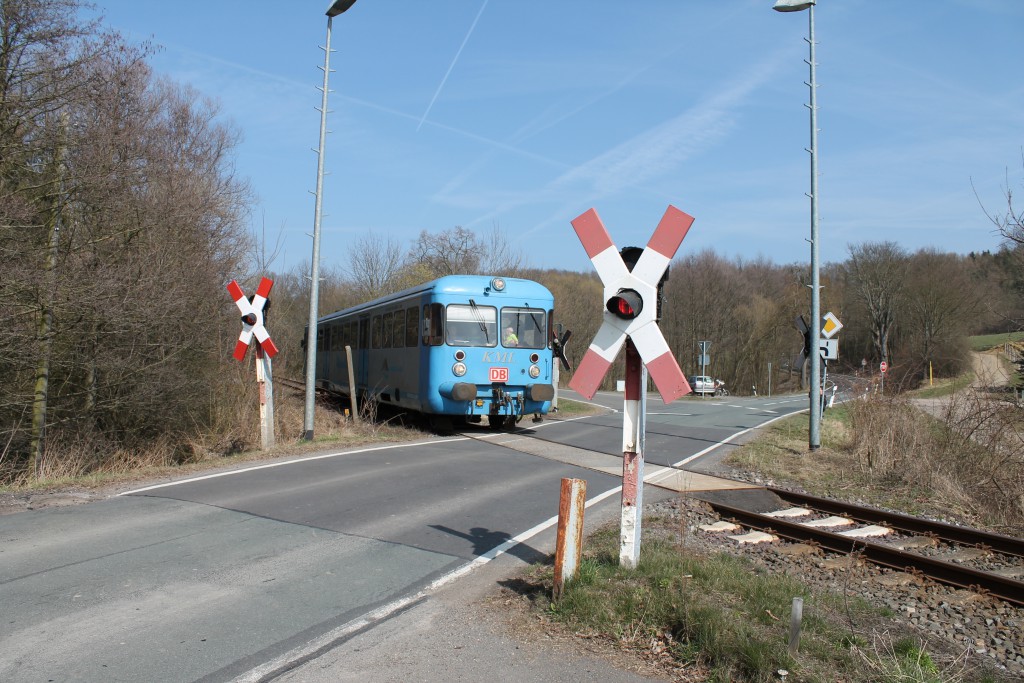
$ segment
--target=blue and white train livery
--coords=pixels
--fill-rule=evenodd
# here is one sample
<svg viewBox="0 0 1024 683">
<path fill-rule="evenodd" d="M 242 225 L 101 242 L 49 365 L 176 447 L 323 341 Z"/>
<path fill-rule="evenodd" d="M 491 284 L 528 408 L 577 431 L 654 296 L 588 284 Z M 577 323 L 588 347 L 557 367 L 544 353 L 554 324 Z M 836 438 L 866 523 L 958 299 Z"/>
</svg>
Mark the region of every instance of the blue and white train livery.
<svg viewBox="0 0 1024 683">
<path fill-rule="evenodd" d="M 354 383 L 358 398 L 418 411 L 443 424 L 444 419 L 462 418 L 475 423 L 486 417 L 492 427 L 510 427 L 527 414 L 547 414 L 555 391 L 552 382 L 552 339 L 553 295 L 539 283 L 523 279 L 480 276 L 451 275 L 323 317 L 318 321 L 316 382 L 318 387 L 349 395 L 349 376 L 345 346 L 352 347 Z"/>
</svg>

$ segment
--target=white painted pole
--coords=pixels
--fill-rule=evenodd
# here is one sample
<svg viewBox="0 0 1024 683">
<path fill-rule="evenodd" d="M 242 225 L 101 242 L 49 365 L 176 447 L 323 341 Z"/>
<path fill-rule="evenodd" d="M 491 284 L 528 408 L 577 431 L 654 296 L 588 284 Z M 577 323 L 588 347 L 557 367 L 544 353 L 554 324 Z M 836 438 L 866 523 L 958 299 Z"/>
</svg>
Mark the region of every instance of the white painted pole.
<svg viewBox="0 0 1024 683">
<path fill-rule="evenodd" d="M 273 449 L 275 445 L 275 436 L 273 398 L 272 369 L 272 360 L 264 351 L 261 344 L 256 341 L 256 370 L 259 393 L 260 412 L 261 445 L 263 450 Z"/>
<path fill-rule="evenodd" d="M 637 566 L 640 554 L 642 523 L 642 500 L 644 469 L 643 450 L 643 396 L 645 388 L 642 384 L 646 377 L 640 356 L 632 340 L 627 337 L 626 344 L 625 386 L 623 420 L 623 479 L 621 500 L 620 543 L 619 565 L 632 569 Z"/>
<path fill-rule="evenodd" d="M 560 362 L 557 357 L 552 359 L 552 382 L 554 391 L 551 404 L 551 412 L 558 412 L 558 396 L 559 390 Z"/>
</svg>

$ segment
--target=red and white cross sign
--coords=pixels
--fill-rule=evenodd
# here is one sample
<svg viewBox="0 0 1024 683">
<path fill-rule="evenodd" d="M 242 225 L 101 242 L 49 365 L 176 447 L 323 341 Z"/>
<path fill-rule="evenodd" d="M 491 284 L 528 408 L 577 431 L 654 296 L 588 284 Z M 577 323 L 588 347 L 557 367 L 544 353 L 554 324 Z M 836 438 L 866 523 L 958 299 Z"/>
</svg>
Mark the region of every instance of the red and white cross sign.
<svg viewBox="0 0 1024 683">
<path fill-rule="evenodd" d="M 267 278 L 262 278 L 253 300 L 250 302 L 237 282 L 233 280 L 227 285 L 227 289 L 243 317 L 243 328 L 232 356 L 239 361 L 243 360 L 254 335 L 269 358 L 273 358 L 278 351 L 264 325 L 263 314 L 264 307 L 274 282 Z"/>
<path fill-rule="evenodd" d="M 690 388 L 656 321 L 656 304 L 658 283 L 693 222 L 694 218 L 670 205 L 631 272 L 628 268 L 595 210 L 591 209 L 571 222 L 604 285 L 605 302 L 623 289 L 636 291 L 645 303 L 636 317 L 630 320 L 622 319 L 605 310 L 602 324 L 569 384 L 571 388 L 588 398 L 592 398 L 627 337 L 631 339 L 666 404 L 690 392 Z"/>
</svg>

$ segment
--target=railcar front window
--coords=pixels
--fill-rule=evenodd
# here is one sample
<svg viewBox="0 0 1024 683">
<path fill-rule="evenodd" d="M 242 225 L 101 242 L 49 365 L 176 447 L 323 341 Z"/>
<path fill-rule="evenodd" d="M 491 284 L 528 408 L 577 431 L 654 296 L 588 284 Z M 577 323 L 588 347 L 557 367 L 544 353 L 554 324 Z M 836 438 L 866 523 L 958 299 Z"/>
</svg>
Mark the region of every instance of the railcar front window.
<svg viewBox="0 0 1024 683">
<path fill-rule="evenodd" d="M 497 311 L 494 307 L 478 305 L 474 302 L 469 305 L 448 305 L 446 314 L 445 335 L 446 343 L 453 346 L 476 347 L 495 347 L 498 339 L 497 318 Z"/>
<path fill-rule="evenodd" d="M 542 309 L 504 307 L 501 312 L 502 344 L 507 347 L 513 347 L 537 349 L 545 348 L 548 342 L 547 327 L 547 313 Z"/>
</svg>

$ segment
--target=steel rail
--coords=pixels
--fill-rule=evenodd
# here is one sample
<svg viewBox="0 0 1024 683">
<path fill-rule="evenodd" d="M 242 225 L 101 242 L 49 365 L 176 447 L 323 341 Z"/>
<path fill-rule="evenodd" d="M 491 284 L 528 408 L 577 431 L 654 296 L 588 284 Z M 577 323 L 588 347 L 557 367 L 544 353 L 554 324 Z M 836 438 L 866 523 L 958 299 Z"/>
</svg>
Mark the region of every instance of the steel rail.
<svg viewBox="0 0 1024 683">
<path fill-rule="evenodd" d="M 933 535 L 943 540 L 964 545 L 972 545 L 989 549 L 1005 554 L 1024 557 L 1024 540 L 968 527 L 962 527 L 942 522 L 918 518 L 912 516 L 805 494 L 769 486 L 767 489 L 786 501 L 832 514 L 841 514 L 860 521 L 883 525 L 906 532 Z"/>
<path fill-rule="evenodd" d="M 937 582 L 961 588 L 983 592 L 1006 601 L 1024 606 L 1024 582 L 895 548 L 887 545 L 833 533 L 715 502 L 705 501 L 717 512 L 725 518 L 731 518 L 745 526 L 771 532 L 792 540 L 811 542 L 837 553 L 860 553 L 873 563 L 911 573 L 920 573 Z"/>
</svg>

